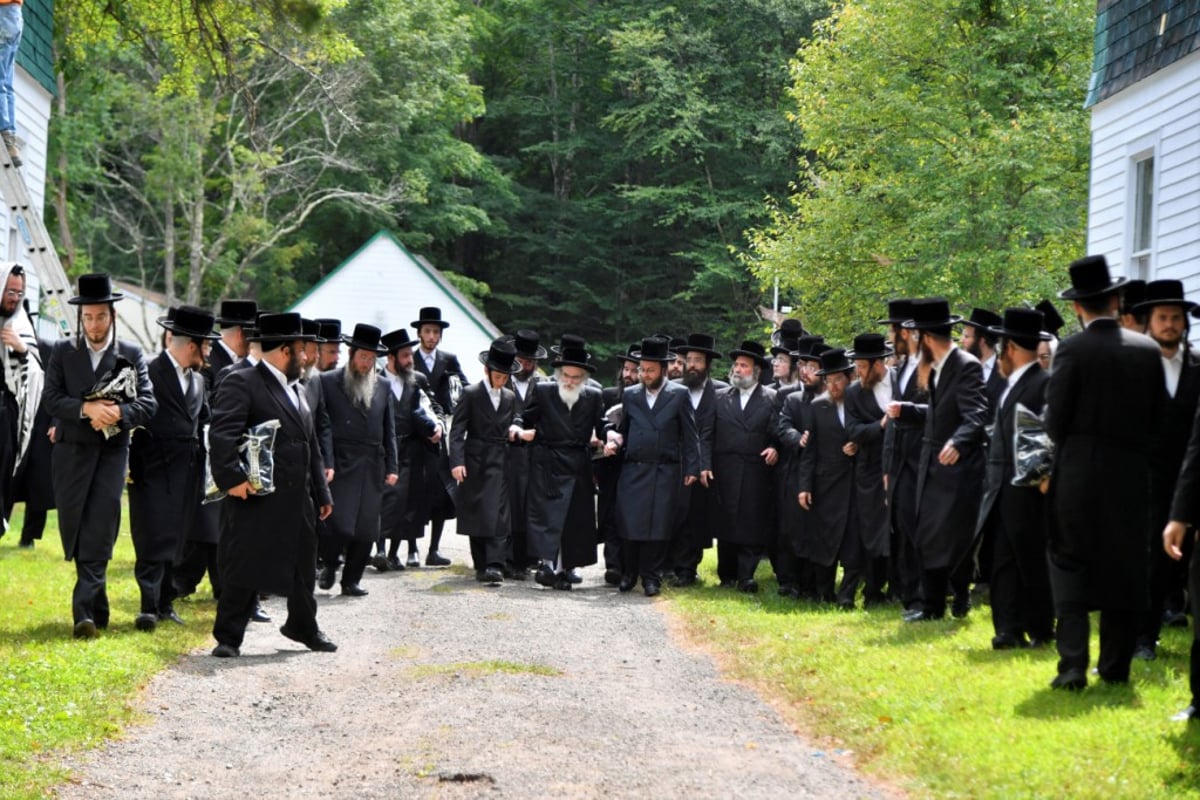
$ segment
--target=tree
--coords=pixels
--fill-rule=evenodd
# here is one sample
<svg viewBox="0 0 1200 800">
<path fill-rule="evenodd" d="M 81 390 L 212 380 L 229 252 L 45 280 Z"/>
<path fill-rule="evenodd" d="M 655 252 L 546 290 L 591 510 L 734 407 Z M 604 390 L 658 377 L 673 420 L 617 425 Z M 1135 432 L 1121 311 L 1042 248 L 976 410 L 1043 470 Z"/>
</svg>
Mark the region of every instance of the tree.
<svg viewBox="0 0 1200 800">
<path fill-rule="evenodd" d="M 1082 102 L 1089 75 L 1094 3 L 1072 0 L 1050 5 L 991 0 L 930 0 L 917 4 L 849 2 L 820 26 L 793 63 L 793 118 L 805 156 L 791 198 L 774 208 L 771 222 L 752 233 L 750 267 L 765 282 L 776 278 L 795 295 L 805 321 L 843 341 L 872 323 L 888 297 L 942 295 L 963 306 L 1001 307 L 1040 298 L 1063 281 L 1054 275 L 1082 250 L 1087 191 L 1088 121 Z"/>
</svg>

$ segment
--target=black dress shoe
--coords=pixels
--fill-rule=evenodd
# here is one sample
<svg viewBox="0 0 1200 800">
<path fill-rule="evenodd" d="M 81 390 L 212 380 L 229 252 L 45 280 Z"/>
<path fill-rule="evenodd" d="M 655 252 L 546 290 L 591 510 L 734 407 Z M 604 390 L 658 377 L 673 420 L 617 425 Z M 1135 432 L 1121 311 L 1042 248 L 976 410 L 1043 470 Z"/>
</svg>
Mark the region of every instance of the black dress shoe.
<svg viewBox="0 0 1200 800">
<path fill-rule="evenodd" d="M 135 619 L 135 628 L 140 631 L 145 632 L 152 632 L 156 629 L 157 623 L 157 618 L 155 614 L 151 613 L 139 613 Z"/>
<path fill-rule="evenodd" d="M 168 608 L 157 612 L 157 619 L 160 621 L 169 621 L 179 625 L 185 625 L 184 621 L 173 608 Z"/>
<path fill-rule="evenodd" d="M 219 643 L 212 651 L 212 656 L 219 658 L 231 658 L 240 656 L 240 649 L 235 646 L 223 643 Z"/>
<path fill-rule="evenodd" d="M 571 591 L 573 585 L 567 572 L 564 571 L 556 573 L 555 582 L 552 588 L 559 591 Z"/>
<path fill-rule="evenodd" d="M 653 597 L 659 595 L 661 592 L 661 585 L 660 581 L 653 579 L 643 580 L 643 589 L 646 597 Z"/>
<path fill-rule="evenodd" d="M 440 567 L 444 566 L 448 566 L 452 563 L 450 559 L 446 558 L 436 551 L 431 551 L 427 556 L 425 562 L 426 566 L 436 566 Z"/>
<path fill-rule="evenodd" d="M 537 568 L 535 575 L 535 582 L 541 586 L 554 587 L 556 580 L 556 576 L 554 571 L 549 565 L 543 564 Z"/>
<path fill-rule="evenodd" d="M 406 562 L 406 567 L 411 568 L 419 568 L 420 562 L 419 554 L 417 551 L 409 552 Z"/>
<path fill-rule="evenodd" d="M 389 571 L 390 565 L 386 556 L 380 552 L 370 558 L 370 565 L 377 571 L 382 573 Z"/>
<path fill-rule="evenodd" d="M 614 586 L 619 586 L 621 582 L 621 574 L 618 570 L 609 568 L 605 570 L 604 576 L 604 580 L 607 585 Z"/>
<path fill-rule="evenodd" d="M 509 565 L 503 568 L 502 573 L 503 577 L 508 580 L 524 581 L 528 579 L 528 573 L 526 568 Z"/>
<path fill-rule="evenodd" d="M 254 609 L 253 609 L 249 618 L 251 622 L 262 623 L 271 623 L 271 618 L 264 610 L 260 604 L 256 602 Z"/>
<path fill-rule="evenodd" d="M 798 597 L 798 590 L 795 584 L 791 583 L 779 583 L 777 591 L 778 595 L 782 597 L 788 597 L 792 595 L 792 592 L 796 592 Z"/>
<path fill-rule="evenodd" d="M 738 584 L 736 580 L 730 579 L 721 579 L 719 583 L 720 588 L 736 588 Z"/>
<path fill-rule="evenodd" d="M 404 571 L 405 567 L 404 565 L 397 556 L 387 556 L 387 563 L 390 570 L 395 571 Z"/>
<path fill-rule="evenodd" d="M 618 584 L 618 591 L 622 593 L 630 592 L 636 585 L 639 578 L 635 575 L 622 575 Z"/>
<path fill-rule="evenodd" d="M 335 652 L 337 647 L 322 631 L 318 630 L 310 636 L 301 636 L 290 630 L 286 624 L 279 628 L 280 633 L 287 638 L 305 645 L 308 649 L 319 652 Z"/>
<path fill-rule="evenodd" d="M 1186 628 L 1188 624 L 1187 614 L 1182 611 L 1172 609 L 1164 610 L 1162 625 L 1166 627 L 1179 627 Z"/>
<path fill-rule="evenodd" d="M 18 547 L 22 549 L 32 549 L 36 546 L 34 540 L 21 539 L 18 544 Z"/>
<path fill-rule="evenodd" d="M 671 585 L 677 588 L 684 588 L 695 585 L 698 580 L 697 575 L 693 572 L 681 571 L 675 573 L 670 579 Z"/>
<path fill-rule="evenodd" d="M 370 593 L 358 584 L 341 585 L 341 595 L 351 597 L 361 597 L 366 596 Z"/>
<path fill-rule="evenodd" d="M 738 591 L 749 594 L 756 594 L 759 590 L 759 586 L 754 579 L 746 579 L 738 582 L 737 587 Z"/>
<path fill-rule="evenodd" d="M 93 620 L 85 618 L 79 621 L 74 624 L 73 633 L 74 638 L 81 639 L 87 639 L 96 638 L 98 634 L 97 627 Z"/>
<path fill-rule="evenodd" d="M 1047 635 L 1030 635 L 1028 646 L 1030 648 L 1041 648 L 1053 644 L 1055 640 L 1054 634 L 1049 634 Z"/>
<path fill-rule="evenodd" d="M 906 614 L 903 618 L 905 622 L 912 623 L 943 620 L 945 615 L 944 612 L 938 613 L 922 610 L 917 612 Z"/>
<path fill-rule="evenodd" d="M 327 590 L 331 589 L 336 579 L 336 567 L 328 565 L 322 568 L 318 581 L 318 586 L 323 590 Z"/>
<path fill-rule="evenodd" d="M 577 568 L 573 568 L 566 573 L 569 581 L 573 584 L 578 585 L 582 583 L 583 579 L 581 574 Z"/>
<path fill-rule="evenodd" d="M 498 567 L 490 567 L 482 571 L 482 578 L 481 582 L 495 586 L 501 585 L 505 579 L 502 572 Z"/>
<path fill-rule="evenodd" d="M 961 597 L 955 597 L 952 602 L 951 611 L 952 616 L 956 619 L 963 619 L 967 616 L 971 607 L 969 595 L 965 595 Z"/>
<path fill-rule="evenodd" d="M 1059 690 L 1074 691 L 1080 691 L 1087 687 L 1087 676 L 1082 670 L 1070 669 L 1057 675 L 1050 684 L 1050 688 Z"/>
<path fill-rule="evenodd" d="M 993 637 L 991 644 L 993 650 L 1006 650 L 1019 649 L 1028 647 L 1023 635 L 1017 635 L 1009 633 L 1000 633 Z"/>
</svg>

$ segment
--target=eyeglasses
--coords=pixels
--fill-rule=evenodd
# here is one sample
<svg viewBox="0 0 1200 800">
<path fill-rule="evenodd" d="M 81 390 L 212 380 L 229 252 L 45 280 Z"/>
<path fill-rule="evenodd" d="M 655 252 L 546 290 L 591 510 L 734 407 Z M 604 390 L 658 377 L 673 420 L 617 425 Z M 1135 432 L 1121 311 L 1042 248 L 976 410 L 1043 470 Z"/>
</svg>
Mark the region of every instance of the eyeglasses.
<svg viewBox="0 0 1200 800">
<path fill-rule="evenodd" d="M 11 297 L 19 299 L 25 297 L 25 292 L 21 290 L 6 289 L 3 293 L 5 297 Z"/>
</svg>

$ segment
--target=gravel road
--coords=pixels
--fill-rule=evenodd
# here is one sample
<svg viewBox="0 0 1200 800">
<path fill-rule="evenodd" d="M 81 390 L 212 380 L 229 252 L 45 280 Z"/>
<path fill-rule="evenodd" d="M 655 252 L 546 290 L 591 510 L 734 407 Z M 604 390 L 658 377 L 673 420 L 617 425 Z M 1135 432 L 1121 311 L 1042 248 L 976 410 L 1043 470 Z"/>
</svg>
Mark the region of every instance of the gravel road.
<svg viewBox="0 0 1200 800">
<path fill-rule="evenodd" d="M 141 701 L 148 720 L 117 740 L 70 763 L 76 778 L 58 790 L 61 798 L 266 798 L 527 797 L 880 797 L 887 793 L 853 774 L 818 746 L 799 737 L 752 691 L 722 679 L 709 657 L 673 642 L 663 602 L 604 587 L 600 567 L 584 570 L 585 582 L 567 594 L 513 581 L 498 589 L 482 587 L 462 565 L 467 557 L 466 539 L 448 531 L 443 549 L 459 566 L 366 576 L 369 597 L 350 599 L 318 591 L 320 624 L 341 649 L 335 654 L 311 653 L 276 632 L 286 610 L 281 599 L 266 602 L 277 625 L 251 625 L 239 659 L 214 659 L 207 648 L 191 654 L 149 684 Z"/>
</svg>

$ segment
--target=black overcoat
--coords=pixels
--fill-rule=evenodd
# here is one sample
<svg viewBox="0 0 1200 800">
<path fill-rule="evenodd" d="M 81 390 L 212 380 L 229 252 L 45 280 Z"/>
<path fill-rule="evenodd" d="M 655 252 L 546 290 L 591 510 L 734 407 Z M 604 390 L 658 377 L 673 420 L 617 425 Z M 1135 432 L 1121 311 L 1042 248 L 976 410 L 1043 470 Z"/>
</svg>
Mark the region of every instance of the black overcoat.
<svg viewBox="0 0 1200 800">
<path fill-rule="evenodd" d="M 454 411 L 449 444 L 450 467 L 466 466 L 467 475 L 457 490 L 457 533 L 479 538 L 506 539 L 511 533 L 508 438 L 508 431 L 514 420 L 515 401 L 513 392 L 507 388 L 501 389 L 498 409 L 494 408 L 484 381 L 465 388 Z"/>
<path fill-rule="evenodd" d="M 683 489 L 682 501 L 684 509 L 677 537 L 684 548 L 710 548 L 717 531 L 718 500 L 716 487 L 712 485 L 705 486 L 698 481 Z M 728 383 L 710 378 L 706 381 L 698 403 L 692 408 L 701 450 L 701 463 L 712 464 L 712 452 L 716 414 L 716 396 L 719 391 L 728 388 Z"/>
<path fill-rule="evenodd" d="M 885 414 L 872 390 L 865 388 L 857 380 L 847 388 L 845 397 L 847 438 L 857 445 L 854 472 L 854 489 L 857 533 L 869 558 L 890 556 L 890 521 L 883 481 L 883 457 L 885 428 L 880 424 Z"/>
<path fill-rule="evenodd" d="M 438 348 L 434 354 L 434 364 L 432 370 L 427 367 L 422 353 L 418 347 L 413 352 L 414 369 L 426 376 L 430 390 L 434 398 L 445 414 L 452 414 L 454 409 L 451 385 L 451 376 L 457 376 L 464 389 L 468 383 L 456 355 Z"/>
<path fill-rule="evenodd" d="M 320 373 L 314 371 L 306 378 L 300 380 L 300 384 L 304 387 L 305 400 L 313 417 L 314 427 L 317 434 L 321 457 L 325 469 L 334 469 L 336 462 L 333 443 L 333 430 L 332 423 L 324 397 L 323 384 L 320 378 Z"/>
<path fill-rule="evenodd" d="M 526 512 L 531 457 L 533 445 L 519 440 L 509 444 L 508 455 L 510 465 L 509 475 L 511 530 L 523 534 L 527 527 Z M 519 394 L 511 379 L 507 387 L 514 393 L 514 416 L 520 416 L 526 403 L 527 396 L 534 391 L 534 386 L 543 379 L 540 375 L 534 373 L 526 386 L 526 398 Z"/>
<path fill-rule="evenodd" d="M 1035 362 L 1020 377 L 993 418 L 993 426 L 988 448 L 985 485 L 975 536 L 981 536 L 991 516 L 1001 520 L 1000 529 L 1015 542 L 1033 537 L 1045 541 L 1047 514 L 1045 499 L 1038 487 L 1015 487 L 1010 483 L 1015 473 L 1014 453 L 1012 448 L 1017 403 L 1037 414 L 1043 414 L 1048 374 Z"/>
<path fill-rule="evenodd" d="M 777 447 L 776 428 L 778 411 L 775 391 L 760 384 L 753 390 L 745 409 L 741 409 L 739 389 L 732 386 L 716 395 L 713 455 L 713 470 L 719 501 L 717 538 L 722 541 L 754 547 L 765 547 L 774 531 L 773 468 L 766 465 L 761 452 L 770 447 Z"/>
<path fill-rule="evenodd" d="M 776 477 L 779 487 L 777 513 L 780 542 L 788 545 L 794 554 L 800 556 L 806 546 L 804 542 L 810 517 L 797 502 L 800 489 L 800 466 L 804 449 L 801 444 L 805 433 L 812 428 L 811 393 L 807 390 L 790 393 L 782 402 L 776 424 L 776 437 L 779 444 L 780 458 L 777 470 L 785 470 Z"/>
<path fill-rule="evenodd" d="M 843 449 L 849 441 L 847 429 L 839 418 L 837 406 L 828 395 L 821 395 L 813 400 L 810 406 L 809 440 L 800 457 L 798 491 L 812 494 L 812 502 L 805 525 L 805 534 L 796 553 L 800 556 L 820 566 L 830 566 L 836 561 L 846 539 L 857 535 L 853 528 L 854 476 L 855 457 L 846 455 Z"/>
<path fill-rule="evenodd" d="M 424 526 L 429 521 L 430 507 L 427 474 L 427 462 L 437 457 L 426 441 L 438 430 L 438 420 L 421 406 L 421 398 L 426 389 L 426 377 L 420 373 L 414 373 L 412 383 L 401 383 L 400 397 L 396 396 L 396 383 L 390 379 L 391 385 L 389 390 L 397 450 L 398 480 L 392 487 L 385 484 L 381 508 L 381 538 L 396 539 L 413 539 L 422 537 Z"/>
<path fill-rule="evenodd" d="M 275 437 L 275 492 L 260 496 L 251 495 L 245 500 L 229 497 L 221 501 L 220 572 L 223 584 L 283 595 L 292 593 L 297 570 L 316 570 L 316 507 L 333 503 L 324 475 L 311 416 L 306 407 L 295 407 L 278 380 L 265 363 L 258 363 L 255 367 L 231 372 L 224 379 L 216 400 L 209 436 L 213 477 L 219 489 L 228 490 L 246 480 L 237 449 L 248 427 L 274 419 L 281 421 Z"/>
<path fill-rule="evenodd" d="M 82 340 L 63 340 L 56 343 L 47 366 L 42 402 L 57 421 L 56 442 L 53 448 L 52 475 L 65 558 L 83 561 L 107 561 L 111 559 L 121 515 L 121 498 L 125 482 L 131 429 L 144 424 L 156 411 L 156 403 L 141 350 L 137 345 L 122 341 L 104 352 L 97 369 L 93 370 L 87 346 Z M 91 391 L 98 380 L 116 366 L 118 354 L 135 367 L 137 378 L 136 400 L 121 405 L 120 433 L 106 440 L 103 434 L 92 429 L 88 420 L 81 418 L 83 396 Z"/>
</svg>

